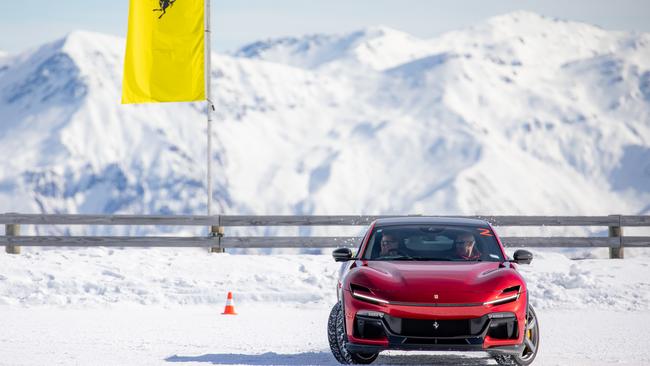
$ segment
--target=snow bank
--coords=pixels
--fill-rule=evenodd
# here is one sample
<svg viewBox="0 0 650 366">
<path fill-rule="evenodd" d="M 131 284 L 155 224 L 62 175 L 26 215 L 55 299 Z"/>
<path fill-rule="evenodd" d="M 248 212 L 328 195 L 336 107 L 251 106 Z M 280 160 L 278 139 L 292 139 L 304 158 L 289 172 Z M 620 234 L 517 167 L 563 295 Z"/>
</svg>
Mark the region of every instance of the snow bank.
<svg viewBox="0 0 650 366">
<path fill-rule="evenodd" d="M 59 249 L 42 251 L 28 249 L 21 255 L 0 255 L 0 304 L 15 306 L 29 306 L 100 307 L 127 304 L 174 306 L 209 304 L 223 305 L 227 291 L 234 291 L 236 304 L 272 303 L 302 306 L 309 305 L 328 306 L 336 301 L 335 286 L 339 265 L 333 261 L 330 255 L 248 255 L 210 254 L 200 249 L 79 249 L 75 250 Z M 645 257 L 617 260 L 601 259 L 571 260 L 562 254 L 536 251 L 532 265 L 520 267 L 528 283 L 533 305 L 542 309 L 650 310 L 650 261 Z"/>
<path fill-rule="evenodd" d="M 211 255 L 200 249 L 147 250 L 143 249 L 120 250 L 104 249 L 67 250 L 30 251 L 20 256 L 2 255 L 0 261 L 0 304 L 19 305 L 99 306 L 120 303 L 157 304 L 162 305 L 223 304 L 227 291 L 234 291 L 237 302 L 286 302 L 302 304 L 313 302 L 333 301 L 335 297 L 334 287 L 337 265 L 327 256 L 295 256 Z"/>
<path fill-rule="evenodd" d="M 650 310 L 650 260 L 646 257 L 640 257 L 615 260 L 601 259 L 572 260 L 559 253 L 542 252 L 534 251 L 535 258 L 531 266 L 520 266 L 527 281 L 532 302 L 537 308 L 560 309 L 606 309 L 629 310 Z"/>
</svg>

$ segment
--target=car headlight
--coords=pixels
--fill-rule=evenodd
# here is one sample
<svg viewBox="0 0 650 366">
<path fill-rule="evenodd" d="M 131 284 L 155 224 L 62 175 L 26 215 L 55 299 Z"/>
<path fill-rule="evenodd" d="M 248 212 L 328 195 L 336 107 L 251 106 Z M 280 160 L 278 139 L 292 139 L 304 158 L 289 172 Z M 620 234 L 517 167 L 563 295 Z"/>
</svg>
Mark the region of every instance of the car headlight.
<svg viewBox="0 0 650 366">
<path fill-rule="evenodd" d="M 379 298 L 375 296 L 371 295 L 371 291 L 369 289 L 358 285 L 350 284 L 352 296 L 360 300 L 380 304 L 388 304 L 389 301 Z"/>
<path fill-rule="evenodd" d="M 520 295 L 520 286 L 513 286 L 503 290 L 501 294 L 495 299 L 484 302 L 483 305 L 499 305 L 514 301 L 518 299 Z"/>
<path fill-rule="evenodd" d="M 384 304 L 388 304 L 389 302 L 383 299 L 363 294 L 356 292 L 352 292 L 353 297 L 357 298 L 357 299 Z"/>
</svg>

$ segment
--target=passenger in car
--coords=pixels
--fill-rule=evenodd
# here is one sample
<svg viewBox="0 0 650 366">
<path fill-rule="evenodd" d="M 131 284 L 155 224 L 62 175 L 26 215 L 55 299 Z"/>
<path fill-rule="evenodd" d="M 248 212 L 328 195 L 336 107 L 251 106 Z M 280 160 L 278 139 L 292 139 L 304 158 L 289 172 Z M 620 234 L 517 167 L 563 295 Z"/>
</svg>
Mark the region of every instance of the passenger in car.
<svg viewBox="0 0 650 366">
<path fill-rule="evenodd" d="M 481 258 L 481 254 L 476 247 L 476 242 L 475 237 L 470 233 L 466 232 L 458 235 L 454 242 L 456 254 L 460 259 L 469 260 L 476 260 Z"/>
</svg>

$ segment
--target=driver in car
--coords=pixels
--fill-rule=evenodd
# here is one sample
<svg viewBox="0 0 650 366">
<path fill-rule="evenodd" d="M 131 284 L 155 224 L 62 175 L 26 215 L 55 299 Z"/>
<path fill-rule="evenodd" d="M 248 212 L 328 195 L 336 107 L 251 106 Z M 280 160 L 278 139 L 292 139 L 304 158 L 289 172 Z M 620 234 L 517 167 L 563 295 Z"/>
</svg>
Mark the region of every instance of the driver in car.
<svg viewBox="0 0 650 366">
<path fill-rule="evenodd" d="M 385 233 L 382 237 L 380 243 L 380 257 L 396 256 L 400 256 L 401 254 L 399 250 L 399 242 L 398 238 L 394 235 L 389 233 Z"/>
<path fill-rule="evenodd" d="M 481 258 L 481 254 L 476 247 L 476 243 L 475 238 L 471 233 L 466 232 L 461 234 L 454 241 L 456 254 L 460 259 L 467 260 L 476 260 Z"/>
</svg>

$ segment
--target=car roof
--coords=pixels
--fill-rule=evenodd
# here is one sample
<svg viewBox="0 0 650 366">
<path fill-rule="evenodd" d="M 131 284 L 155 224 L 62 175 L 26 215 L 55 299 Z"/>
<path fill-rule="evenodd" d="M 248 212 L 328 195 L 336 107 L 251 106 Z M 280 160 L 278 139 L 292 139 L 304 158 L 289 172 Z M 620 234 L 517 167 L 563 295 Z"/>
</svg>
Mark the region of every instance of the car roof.
<svg viewBox="0 0 650 366">
<path fill-rule="evenodd" d="M 396 225 L 415 224 L 420 224 L 433 225 L 437 224 L 448 225 L 465 225 L 485 227 L 489 227 L 489 223 L 485 220 L 473 218 L 459 217 L 446 217 L 424 216 L 410 216 L 406 217 L 397 217 L 381 218 L 376 220 L 375 227 Z"/>
</svg>

